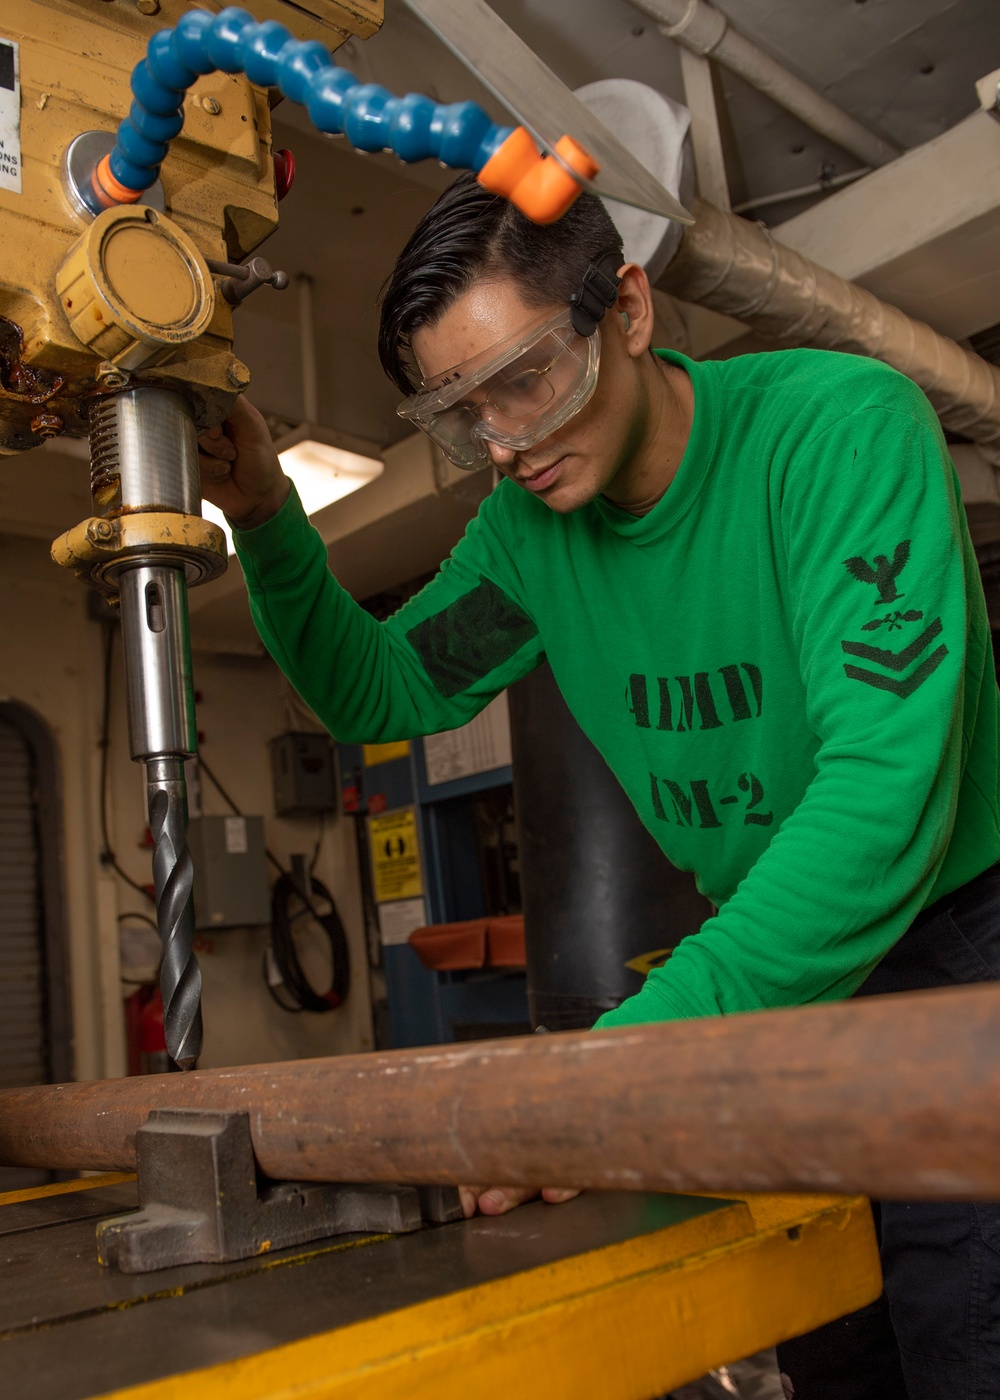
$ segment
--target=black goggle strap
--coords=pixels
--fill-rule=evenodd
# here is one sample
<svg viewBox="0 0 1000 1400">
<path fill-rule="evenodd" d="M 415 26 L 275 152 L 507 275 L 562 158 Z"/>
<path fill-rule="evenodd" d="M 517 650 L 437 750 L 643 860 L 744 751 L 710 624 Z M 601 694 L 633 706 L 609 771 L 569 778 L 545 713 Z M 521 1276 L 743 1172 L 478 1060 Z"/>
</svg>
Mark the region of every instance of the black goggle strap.
<svg viewBox="0 0 1000 1400">
<path fill-rule="evenodd" d="M 615 269 L 620 263 L 620 255 L 615 252 L 608 252 L 592 262 L 583 276 L 581 289 L 570 298 L 571 316 L 574 331 L 585 337 L 592 336 L 607 309 L 615 305 L 621 280 L 616 274 Z"/>
</svg>

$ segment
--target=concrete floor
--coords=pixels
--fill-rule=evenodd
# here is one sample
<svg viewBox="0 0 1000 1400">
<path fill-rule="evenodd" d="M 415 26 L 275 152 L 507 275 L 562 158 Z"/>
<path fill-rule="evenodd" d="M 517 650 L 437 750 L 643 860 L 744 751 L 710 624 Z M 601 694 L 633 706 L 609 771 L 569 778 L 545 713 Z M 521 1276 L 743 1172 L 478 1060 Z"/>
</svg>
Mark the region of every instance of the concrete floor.
<svg viewBox="0 0 1000 1400">
<path fill-rule="evenodd" d="M 736 1397 L 740 1400 L 786 1400 L 773 1351 L 765 1351 L 721 1369 L 697 1381 L 673 1391 L 663 1400 L 731 1400 Z"/>
</svg>

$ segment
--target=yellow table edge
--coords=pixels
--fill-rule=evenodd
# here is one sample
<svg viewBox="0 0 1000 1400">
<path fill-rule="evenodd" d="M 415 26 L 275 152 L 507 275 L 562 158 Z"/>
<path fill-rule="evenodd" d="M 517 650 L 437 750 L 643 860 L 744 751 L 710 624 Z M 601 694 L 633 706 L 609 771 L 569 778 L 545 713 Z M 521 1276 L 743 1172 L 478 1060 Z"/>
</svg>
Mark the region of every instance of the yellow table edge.
<svg viewBox="0 0 1000 1400">
<path fill-rule="evenodd" d="M 489 1400 L 511 1392 L 523 1400 L 580 1400 L 599 1384 L 602 1400 L 642 1400 L 691 1380 L 715 1367 L 799 1334 L 872 1301 L 881 1291 L 881 1273 L 870 1206 L 864 1197 L 760 1195 L 740 1198 L 733 1206 L 651 1234 L 210 1367 L 107 1393 L 103 1400 L 261 1400 L 443 1400 Z"/>
<path fill-rule="evenodd" d="M 87 1177 L 75 1178 L 68 1181 L 52 1183 L 36 1187 L 0 1193 L 0 1206 L 24 1203 L 32 1200 L 77 1192 L 84 1190 L 97 1189 L 135 1180 L 135 1173 L 107 1173 Z"/>
</svg>

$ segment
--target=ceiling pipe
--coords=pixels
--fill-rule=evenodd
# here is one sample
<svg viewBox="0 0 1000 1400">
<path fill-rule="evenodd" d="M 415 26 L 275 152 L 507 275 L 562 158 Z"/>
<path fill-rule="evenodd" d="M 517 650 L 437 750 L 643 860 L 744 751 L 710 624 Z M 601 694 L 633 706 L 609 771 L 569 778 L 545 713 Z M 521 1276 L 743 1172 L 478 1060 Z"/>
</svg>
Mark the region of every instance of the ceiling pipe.
<svg viewBox="0 0 1000 1400">
<path fill-rule="evenodd" d="M 819 93 L 731 26 L 726 16 L 706 0 L 630 0 L 635 7 L 657 22 L 661 32 L 693 52 L 714 59 L 791 113 L 812 129 L 872 167 L 883 166 L 902 154 L 901 148 L 876 134 Z"/>
<path fill-rule="evenodd" d="M 860 354 L 885 362 L 910 377 L 924 391 L 945 427 L 978 443 L 990 461 L 1000 466 L 1000 369 L 861 288 L 776 241 L 767 228 L 698 200 L 694 203 L 695 225 L 685 229 L 681 244 L 657 282 L 658 288 L 679 298 L 733 316 L 763 336 L 786 346 L 814 346 Z"/>
<path fill-rule="evenodd" d="M 736 214 L 789 202 L 814 195 L 830 193 L 871 173 L 870 167 L 864 167 L 829 177 L 796 188 L 749 199 L 732 207 L 732 212 Z"/>
</svg>

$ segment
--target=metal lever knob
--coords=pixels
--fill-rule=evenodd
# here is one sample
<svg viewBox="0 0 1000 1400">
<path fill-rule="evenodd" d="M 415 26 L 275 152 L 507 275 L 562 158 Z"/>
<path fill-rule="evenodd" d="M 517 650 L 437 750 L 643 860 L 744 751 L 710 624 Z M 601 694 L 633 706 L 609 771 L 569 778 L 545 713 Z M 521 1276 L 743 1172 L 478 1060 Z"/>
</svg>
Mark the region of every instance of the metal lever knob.
<svg viewBox="0 0 1000 1400">
<path fill-rule="evenodd" d="M 235 264 L 219 260 L 205 259 L 211 273 L 224 277 L 219 287 L 227 302 L 234 306 L 238 305 L 261 286 L 268 285 L 277 290 L 285 290 L 290 283 L 287 272 L 274 270 L 264 257 L 256 256 L 241 264 Z"/>
</svg>

